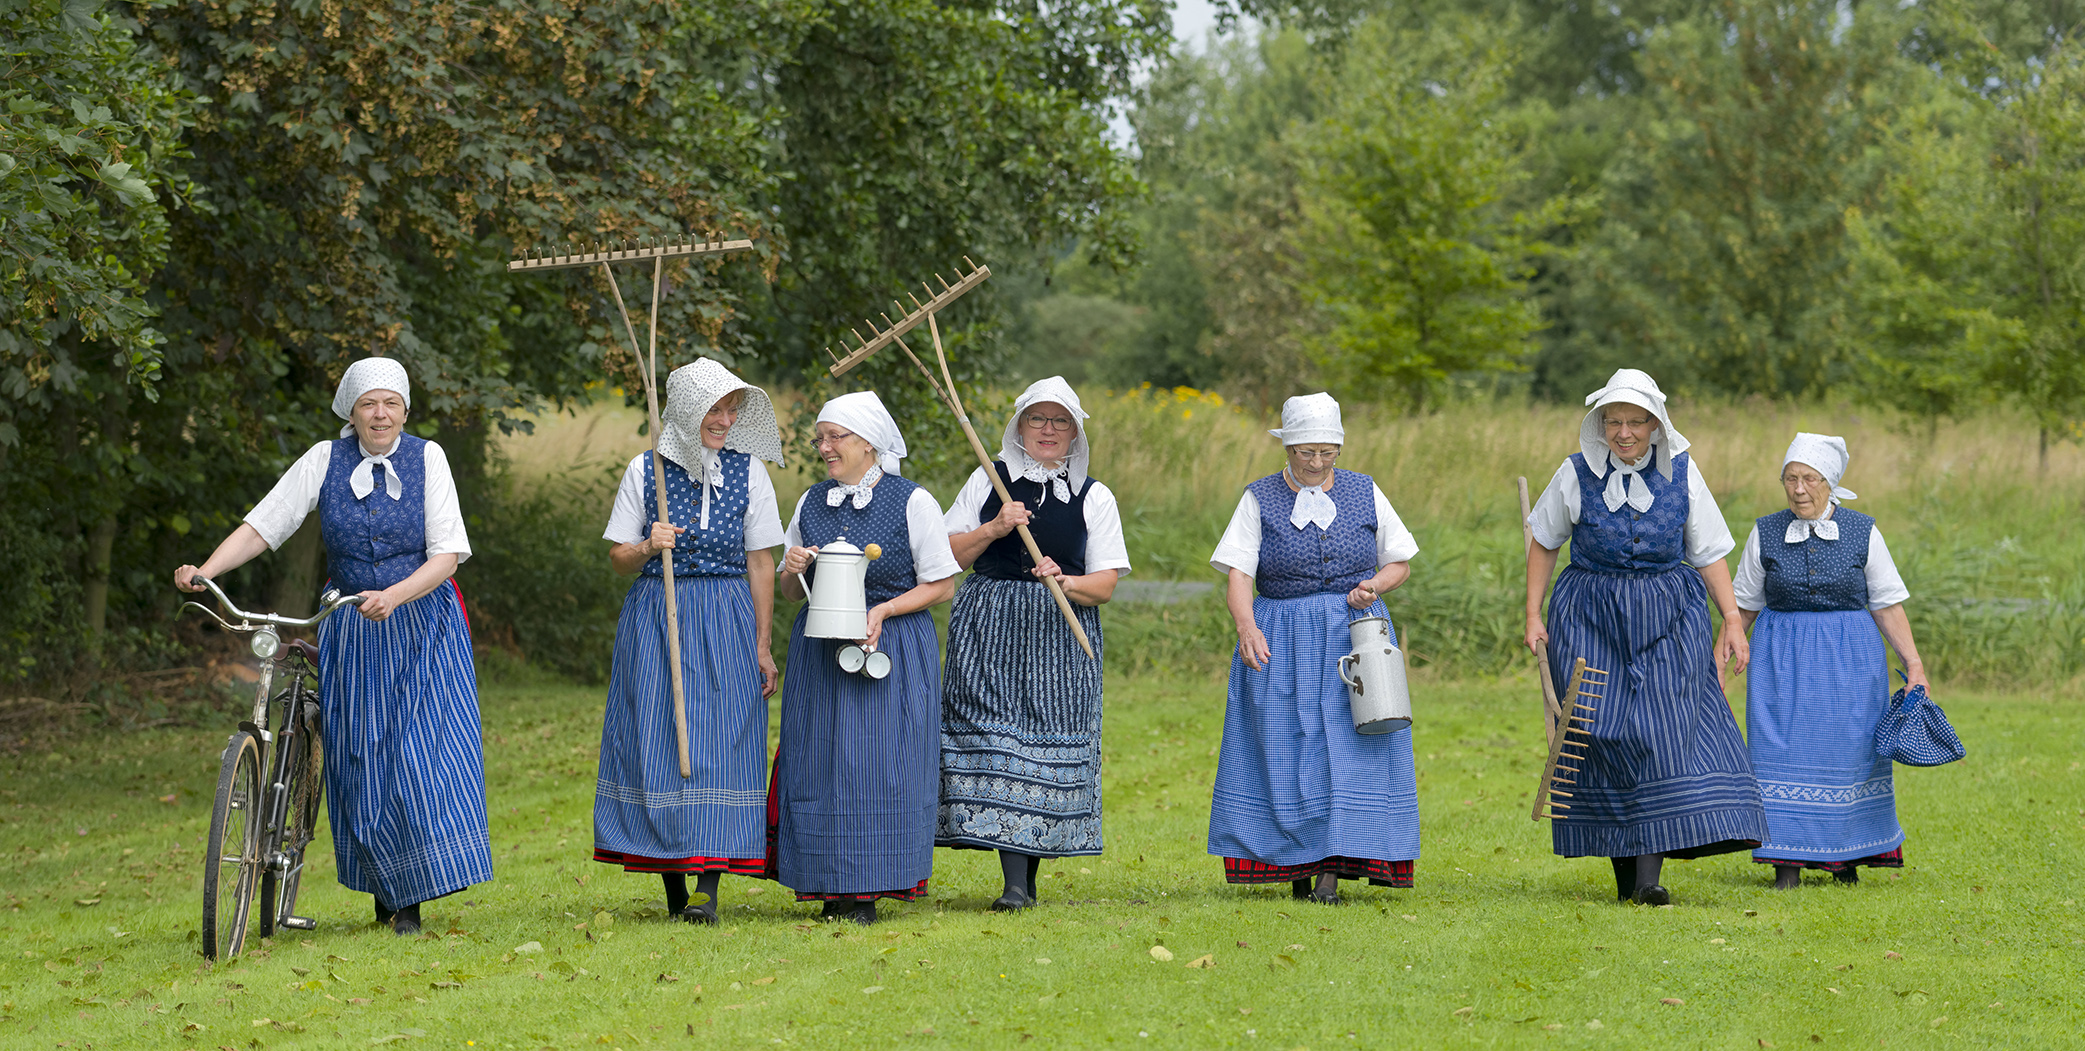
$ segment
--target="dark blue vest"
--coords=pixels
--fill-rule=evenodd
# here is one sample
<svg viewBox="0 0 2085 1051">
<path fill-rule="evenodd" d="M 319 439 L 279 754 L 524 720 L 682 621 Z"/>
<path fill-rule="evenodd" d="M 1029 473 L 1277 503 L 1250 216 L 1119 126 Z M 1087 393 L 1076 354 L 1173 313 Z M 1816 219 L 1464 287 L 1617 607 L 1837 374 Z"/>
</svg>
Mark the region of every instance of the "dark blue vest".
<svg viewBox="0 0 2085 1051">
<path fill-rule="evenodd" d="M 1757 519 L 1760 555 L 1765 578 L 1764 591 L 1767 608 L 1780 612 L 1866 611 L 1869 597 L 1865 570 L 1874 519 L 1839 506 L 1832 511 L 1832 520 L 1839 528 L 1838 540 L 1824 540 L 1813 535 L 1794 545 L 1785 541 L 1787 527 L 1795 516 L 1791 509 Z"/>
<path fill-rule="evenodd" d="M 797 522 L 802 544 L 821 547 L 841 536 L 864 550 L 871 542 L 881 546 L 881 557 L 868 563 L 865 584 L 866 600 L 871 604 L 887 601 L 916 587 L 906 507 L 916 484 L 897 475 L 885 473 L 877 483 L 869 507 L 857 510 L 849 498 L 836 507 L 827 506 L 827 494 L 838 484 L 829 479 L 811 487 L 800 506 Z M 807 583 L 815 582 L 816 560 L 804 575 Z"/>
<path fill-rule="evenodd" d="M 1606 481 L 1592 473 L 1582 453 L 1570 456 L 1580 487 L 1580 513 L 1571 535 L 1571 564 L 1595 572 L 1631 576 L 1653 575 L 1685 568 L 1685 526 L 1690 512 L 1689 457 L 1683 452 L 1672 459 L 1672 477 L 1668 482 L 1653 466 L 1637 474 L 1633 482 L 1647 484 L 1654 499 L 1649 511 L 1639 512 L 1625 502 L 1616 511 L 1608 511 L 1603 498 Z M 1657 456 L 1656 447 L 1645 455 Z"/>
<path fill-rule="evenodd" d="M 675 578 L 703 576 L 742 576 L 746 571 L 744 544 L 746 512 L 750 501 L 749 482 L 751 455 L 724 449 L 720 452 L 723 486 L 710 494 L 709 530 L 701 530 L 702 491 L 687 470 L 669 458 L 663 458 L 670 522 L 688 530 L 678 537 L 674 551 Z M 644 506 L 647 512 L 646 535 L 657 518 L 657 488 L 650 457 L 657 454 L 647 451 L 644 468 Z M 655 555 L 639 570 L 643 576 L 663 577 L 663 561 Z"/>
<path fill-rule="evenodd" d="M 1046 483 L 1013 478 L 1006 464 L 995 460 L 993 465 L 1013 500 L 1024 504 L 1033 515 L 1028 527 L 1044 556 L 1054 559 L 1065 575 L 1084 576 L 1087 533 L 1083 503 L 1094 481 L 1090 477 L 1072 494 L 1070 502 L 1058 501 L 1053 493 L 1046 503 L 1042 499 Z M 1036 581 L 1031 572 L 1035 565 L 1017 531 L 990 543 L 973 563 L 973 572 L 994 579 Z M 989 494 L 979 513 L 980 522 L 988 522 L 998 515 L 1003 505 L 995 489 Z"/>
<path fill-rule="evenodd" d="M 1258 593 L 1268 598 L 1287 599 L 1323 593 L 1344 594 L 1377 572 L 1377 520 L 1372 477 L 1336 468 L 1330 493 L 1338 513 L 1328 531 L 1310 523 L 1299 529 L 1290 522 L 1297 495 L 1280 472 L 1250 483 L 1246 489 L 1256 497 L 1261 519 L 1261 543 L 1256 579 Z"/>
<path fill-rule="evenodd" d="M 357 438 L 352 435 L 335 440 L 318 507 L 333 586 L 348 594 L 384 589 L 406 579 L 426 561 L 425 474 L 425 439 L 402 433 L 389 459 L 401 481 L 401 497 L 395 501 L 388 495 L 385 467 L 373 466 L 374 487 L 368 497 L 356 499 L 349 477 L 364 457 Z"/>
</svg>

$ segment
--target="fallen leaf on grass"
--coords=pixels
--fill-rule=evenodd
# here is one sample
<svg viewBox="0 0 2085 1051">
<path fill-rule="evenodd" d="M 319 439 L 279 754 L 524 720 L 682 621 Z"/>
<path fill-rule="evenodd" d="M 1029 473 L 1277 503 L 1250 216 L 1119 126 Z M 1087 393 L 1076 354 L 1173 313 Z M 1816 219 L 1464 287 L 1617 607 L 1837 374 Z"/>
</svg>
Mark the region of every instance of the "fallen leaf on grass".
<svg viewBox="0 0 2085 1051">
<path fill-rule="evenodd" d="M 1929 1027 L 1936 1028 L 1948 1021 L 1947 1016 L 1942 1016 L 1933 1020 L 1929 1025 Z"/>
<path fill-rule="evenodd" d="M 1563 1029 L 1564 1025 L 1561 1023 L 1553 1023 L 1543 1027 L 1545 1031 L 1558 1031 Z"/>
<path fill-rule="evenodd" d="M 1844 995 L 1840 989 L 1833 987 L 1827 987 L 1827 991 L 1837 995 Z"/>
<path fill-rule="evenodd" d="M 538 941 L 530 941 L 515 947 L 512 951 L 518 954 L 534 954 L 543 952 L 545 947 Z"/>
<path fill-rule="evenodd" d="M 1276 954 L 1270 962 L 1270 967 L 1295 967 L 1295 962 L 1293 958 L 1285 954 Z"/>
<path fill-rule="evenodd" d="M 1401 914 L 1402 918 L 1409 922 L 1416 922 L 1418 918 L 1416 915 L 1408 914 Z"/>
<path fill-rule="evenodd" d="M 1586 1023 L 1586 1029 L 1595 1031 L 1603 1029 L 1604 1025 L 1599 1019 L 1593 1019 Z"/>
<path fill-rule="evenodd" d="M 1674 997 L 1668 997 L 1660 1000 L 1660 1004 L 1675 1006 L 1684 1005 L 1685 1001 L 1683 999 Z"/>
<path fill-rule="evenodd" d="M 1249 1007 L 1240 1007 L 1238 1010 L 1242 1016 L 1248 1016 L 1252 1013 L 1252 1009 Z"/>
<path fill-rule="evenodd" d="M 1306 947 L 1301 944 L 1291 944 L 1285 947 L 1290 951 L 1303 951 Z"/>
<path fill-rule="evenodd" d="M 767 976 L 753 981 L 752 984 L 756 986 L 763 986 L 772 984 L 777 980 L 776 976 Z"/>
<path fill-rule="evenodd" d="M 879 985 L 862 988 L 861 992 L 864 994 L 873 994 L 883 991 L 884 987 Z"/>
<path fill-rule="evenodd" d="M 1885 959 L 1902 959 L 1902 955 L 1895 951 L 1886 951 L 1883 955 Z"/>
<path fill-rule="evenodd" d="M 1187 968 L 1200 969 L 1212 969 L 1215 965 L 1213 954 L 1206 954 L 1186 964 Z"/>
<path fill-rule="evenodd" d="M 1467 1017 L 1474 1014 L 1475 1008 L 1472 1006 L 1466 1006 L 1456 1009 L 1452 1014 L 1457 1017 Z"/>
<path fill-rule="evenodd" d="M 178 798 L 176 794 L 170 794 L 158 797 L 158 801 L 167 804 L 173 804 L 177 802 Z"/>
<path fill-rule="evenodd" d="M 430 983 L 430 988 L 435 989 L 459 989 L 464 987 L 463 983 L 455 981 L 437 981 Z"/>
<path fill-rule="evenodd" d="M 664 973 L 660 973 L 654 981 L 660 983 L 677 982 L 680 980 L 678 976 Z"/>
<path fill-rule="evenodd" d="M 1249 944 L 1243 941 L 1238 941 L 1236 944 L 1238 948 L 1244 949 L 1248 949 L 1250 948 Z"/>
<path fill-rule="evenodd" d="M 1850 971 L 1853 966 L 1850 962 L 1846 964 L 1841 964 L 1833 969 L 1840 971 Z"/>
<path fill-rule="evenodd" d="M 98 897 L 93 898 L 84 898 L 75 900 L 76 906 L 89 907 L 97 905 L 103 900 Z"/>
<path fill-rule="evenodd" d="M 1758 1038 L 1757 1041 L 1758 1046 L 1762 1048 L 1772 1048 L 1776 1046 L 1775 1044 L 1763 1038 Z"/>
<path fill-rule="evenodd" d="M 1162 945 L 1153 945 L 1148 951 L 1150 957 L 1159 962 L 1169 962 L 1174 959 L 1174 955 L 1169 949 Z"/>
</svg>

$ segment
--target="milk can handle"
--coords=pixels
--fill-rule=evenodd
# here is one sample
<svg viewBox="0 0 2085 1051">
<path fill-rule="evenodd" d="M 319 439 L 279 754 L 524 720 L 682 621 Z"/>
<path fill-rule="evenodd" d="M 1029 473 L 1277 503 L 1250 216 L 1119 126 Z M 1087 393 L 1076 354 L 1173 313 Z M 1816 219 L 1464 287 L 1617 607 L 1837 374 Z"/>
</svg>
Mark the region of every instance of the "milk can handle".
<svg viewBox="0 0 2085 1051">
<path fill-rule="evenodd" d="M 1337 673 L 1342 681 L 1358 694 L 1363 692 L 1363 683 L 1357 678 L 1349 677 L 1349 670 L 1352 664 L 1358 657 L 1354 654 L 1347 654 L 1338 658 Z"/>
</svg>

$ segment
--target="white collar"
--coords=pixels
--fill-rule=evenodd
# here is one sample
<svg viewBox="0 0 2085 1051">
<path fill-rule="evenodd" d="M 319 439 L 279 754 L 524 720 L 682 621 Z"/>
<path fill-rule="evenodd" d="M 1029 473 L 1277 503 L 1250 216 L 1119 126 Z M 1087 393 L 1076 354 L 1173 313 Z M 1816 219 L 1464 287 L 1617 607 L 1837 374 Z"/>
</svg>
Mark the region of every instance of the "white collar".
<svg viewBox="0 0 2085 1051">
<path fill-rule="evenodd" d="M 1790 544 L 1801 543 L 1813 535 L 1822 540 L 1835 541 L 1839 539 L 1840 532 L 1838 525 L 1831 516 L 1831 510 L 1829 506 L 1824 517 L 1817 519 L 1806 519 L 1799 516 L 1793 516 L 1784 533 L 1784 542 Z"/>
<path fill-rule="evenodd" d="M 356 440 L 357 450 L 362 453 L 362 460 L 351 472 L 349 485 L 357 500 L 366 498 L 375 490 L 374 467 L 380 464 L 385 468 L 385 489 L 388 496 L 395 501 L 402 498 L 402 484 L 396 465 L 391 463 L 390 457 L 399 450 L 403 434 L 394 437 L 389 449 L 381 454 L 371 453 L 358 436 Z"/>
<path fill-rule="evenodd" d="M 872 502 L 875 486 L 882 477 L 884 473 L 880 466 L 871 464 L 858 483 L 851 485 L 834 480 L 834 485 L 827 495 L 826 500 L 828 507 L 837 507 L 851 495 L 853 507 L 857 510 L 865 509 Z"/>
<path fill-rule="evenodd" d="M 1320 529 L 1328 529 L 1336 518 L 1338 506 L 1325 490 L 1334 482 L 1336 476 L 1329 472 L 1324 482 L 1314 486 L 1305 486 L 1284 466 L 1282 477 L 1286 483 L 1296 487 L 1295 499 L 1290 516 L 1291 525 L 1300 530 L 1310 524 L 1317 524 Z"/>
</svg>

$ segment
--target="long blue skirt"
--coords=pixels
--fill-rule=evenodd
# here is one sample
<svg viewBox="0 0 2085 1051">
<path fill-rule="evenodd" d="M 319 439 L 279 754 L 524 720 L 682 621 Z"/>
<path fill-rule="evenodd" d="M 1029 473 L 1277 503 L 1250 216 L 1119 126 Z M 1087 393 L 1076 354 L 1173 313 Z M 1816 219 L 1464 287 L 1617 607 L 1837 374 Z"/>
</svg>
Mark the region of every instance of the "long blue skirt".
<svg viewBox="0 0 2085 1051">
<path fill-rule="evenodd" d="M 697 871 L 726 868 L 757 874 L 764 863 L 766 844 L 766 707 L 757 660 L 757 633 L 750 589 L 744 576 L 683 577 L 675 579 L 691 777 L 680 776 L 665 625 L 663 579 L 643 574 L 631 586 L 620 614 L 604 718 L 594 813 L 596 859 L 646 871 Z"/>
<path fill-rule="evenodd" d="M 1207 853 L 1279 866 L 1311 865 L 1332 858 L 1409 862 L 1421 854 L 1411 730 L 1364 736 L 1354 729 L 1348 688 L 1337 675 L 1337 660 L 1351 650 L 1350 620 L 1365 616 L 1389 617 L 1380 600 L 1360 614 L 1350 610 L 1341 594 L 1326 593 L 1291 599 L 1254 598 L 1254 617 L 1273 654 L 1267 668 L 1255 672 L 1234 654 L 1219 763 L 1213 790 Z"/>
<path fill-rule="evenodd" d="M 1896 817 L 1891 760 L 1874 755 L 1874 730 L 1887 709 L 1890 689 L 1884 644 L 1871 615 L 1867 611 L 1783 612 L 1763 611 L 1752 629 L 1747 716 L 1750 755 L 1764 799 L 1769 837 L 1754 853 L 1755 860 L 1841 862 L 1892 852 L 1906 839 Z"/>
<path fill-rule="evenodd" d="M 1549 607 L 1550 659 L 1557 692 L 1561 698 L 1576 657 L 1610 674 L 1591 721 L 1587 756 L 1570 791 L 1568 816 L 1551 822 L 1554 852 L 1565 857 L 1657 854 L 1688 858 L 1751 848 L 1768 838 L 1758 787 L 1732 712 L 1719 687 L 1703 580 L 1688 568 L 1643 577 L 1596 573 L 1573 564 L 1560 575 Z"/>
<path fill-rule="evenodd" d="M 920 611 L 885 620 L 878 646 L 892 658 L 892 672 L 882 681 L 840 670 L 835 658 L 844 641 L 805 637 L 803 611 L 792 628 L 788 667 L 783 686 L 779 752 L 774 776 L 776 804 L 775 855 L 777 879 L 803 896 L 913 896 L 931 874 L 940 778 L 941 685 L 939 643 L 931 613 Z"/>
<path fill-rule="evenodd" d="M 347 608 L 328 618 L 319 628 L 324 779 L 338 878 L 347 889 L 372 894 L 394 909 L 433 899 L 493 877 L 485 803 L 481 734 L 470 636 L 455 584 L 449 580 L 429 594 L 399 607 L 386 619 L 376 623 Z"/>
<path fill-rule="evenodd" d="M 1000 580 L 973 574 L 961 585 L 951 613 L 944 685 L 938 846 L 1010 850 L 1040 857 L 1095 855 L 1102 851 L 1101 774 L 1102 672 L 1103 638 L 1096 608 L 1072 606 L 1096 652 L 1090 659 L 1079 647 L 1046 586 L 1039 581 Z"/>
</svg>

